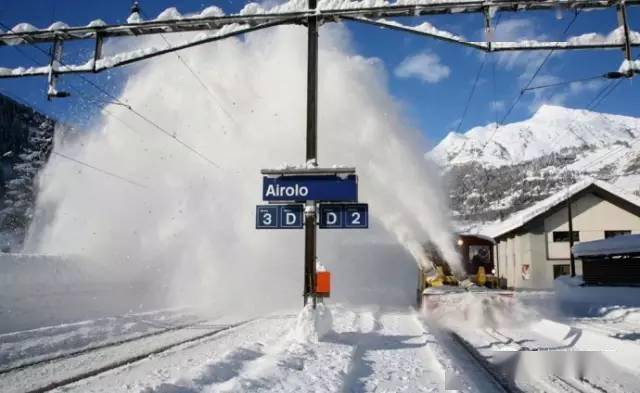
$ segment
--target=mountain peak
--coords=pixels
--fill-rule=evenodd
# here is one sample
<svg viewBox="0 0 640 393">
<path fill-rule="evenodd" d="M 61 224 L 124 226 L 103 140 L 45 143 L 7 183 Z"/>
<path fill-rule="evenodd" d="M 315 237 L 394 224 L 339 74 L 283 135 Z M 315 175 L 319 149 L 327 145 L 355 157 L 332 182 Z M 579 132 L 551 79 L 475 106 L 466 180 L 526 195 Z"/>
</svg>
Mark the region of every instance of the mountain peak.
<svg viewBox="0 0 640 393">
<path fill-rule="evenodd" d="M 569 108 L 557 105 L 546 104 L 542 104 L 533 115 L 533 118 L 550 117 L 565 117 L 574 116 L 575 114 L 580 112 L 585 113 L 592 113 L 586 110 L 580 109 Z"/>
<path fill-rule="evenodd" d="M 614 147 L 626 143 L 633 143 L 640 134 L 640 118 L 594 112 L 555 105 L 543 104 L 532 117 L 522 121 L 501 125 L 498 130 L 491 124 L 472 128 L 463 134 L 449 133 L 428 155 L 442 166 L 456 165 L 472 162 L 493 166 L 509 165 L 524 161 L 535 159 L 566 148 L 580 148 L 584 146 L 595 148 Z"/>
</svg>

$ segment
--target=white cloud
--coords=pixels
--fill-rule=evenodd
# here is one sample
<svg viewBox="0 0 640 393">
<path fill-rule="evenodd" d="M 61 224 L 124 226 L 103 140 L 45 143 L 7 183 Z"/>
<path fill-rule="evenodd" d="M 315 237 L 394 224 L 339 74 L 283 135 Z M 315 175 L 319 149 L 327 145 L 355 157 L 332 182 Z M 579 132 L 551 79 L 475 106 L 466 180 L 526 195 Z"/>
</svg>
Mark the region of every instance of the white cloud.
<svg viewBox="0 0 640 393">
<path fill-rule="evenodd" d="M 530 112 L 533 113 L 543 104 L 566 105 L 568 100 L 579 96 L 585 93 L 593 92 L 602 87 L 605 82 L 602 78 L 589 81 L 573 82 L 563 87 L 533 90 L 530 92 L 533 96 L 530 102 L 529 107 Z M 550 75 L 541 75 L 536 78 L 534 85 L 540 85 L 556 83 L 563 81 L 559 77 Z"/>
<path fill-rule="evenodd" d="M 491 111 L 496 112 L 500 112 L 504 111 L 505 107 L 506 106 L 504 101 L 500 100 L 496 100 L 498 101 L 491 101 L 489 104 Z"/>
<path fill-rule="evenodd" d="M 402 78 L 417 78 L 424 82 L 431 83 L 436 83 L 446 78 L 450 75 L 450 68 L 440 62 L 440 59 L 438 55 L 431 53 L 420 53 L 405 58 L 396 68 L 394 72 L 397 77 Z"/>
<path fill-rule="evenodd" d="M 491 38 L 492 41 L 511 41 L 516 42 L 526 40 L 546 41 L 549 37 L 544 33 L 538 31 L 539 25 L 530 19 L 515 18 L 507 20 L 502 20 L 497 26 Z M 533 73 L 542 60 L 546 56 L 546 52 L 540 51 L 523 52 L 517 51 L 497 52 L 497 64 L 507 70 L 523 69 L 519 78 L 522 81 L 527 80 Z"/>
<path fill-rule="evenodd" d="M 544 39 L 546 35 L 537 33 L 536 32 L 538 26 L 530 19 L 525 19 L 515 18 L 513 19 L 501 21 L 496 28 L 493 37 L 493 41 L 517 41 L 527 39 Z"/>
</svg>

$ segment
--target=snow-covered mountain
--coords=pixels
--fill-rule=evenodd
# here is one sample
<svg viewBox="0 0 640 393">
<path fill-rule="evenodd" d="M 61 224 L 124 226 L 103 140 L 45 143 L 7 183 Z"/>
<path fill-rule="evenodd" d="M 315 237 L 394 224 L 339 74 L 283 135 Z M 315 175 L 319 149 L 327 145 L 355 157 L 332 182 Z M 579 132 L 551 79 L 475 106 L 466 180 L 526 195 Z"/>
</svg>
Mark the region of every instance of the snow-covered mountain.
<svg viewBox="0 0 640 393">
<path fill-rule="evenodd" d="M 613 145 L 621 145 L 633 143 L 640 137 L 640 119 L 631 117 L 593 112 L 579 109 L 571 109 L 558 106 L 543 105 L 530 119 L 497 127 L 493 124 L 474 128 L 463 134 L 452 132 L 437 145 L 430 154 L 438 163 L 446 165 L 464 164 L 472 161 L 495 166 L 508 165 L 538 158 L 565 148 L 572 148 L 585 145 L 601 148 Z"/>
<path fill-rule="evenodd" d="M 497 127 L 493 124 L 474 128 L 463 134 L 451 132 L 427 155 L 439 164 L 449 176 L 451 190 L 452 208 L 465 219 L 491 219 L 525 207 L 557 191 L 561 188 L 588 176 L 611 182 L 631 192 L 640 193 L 640 118 L 608 114 L 548 105 L 543 105 L 530 119 Z"/>
</svg>

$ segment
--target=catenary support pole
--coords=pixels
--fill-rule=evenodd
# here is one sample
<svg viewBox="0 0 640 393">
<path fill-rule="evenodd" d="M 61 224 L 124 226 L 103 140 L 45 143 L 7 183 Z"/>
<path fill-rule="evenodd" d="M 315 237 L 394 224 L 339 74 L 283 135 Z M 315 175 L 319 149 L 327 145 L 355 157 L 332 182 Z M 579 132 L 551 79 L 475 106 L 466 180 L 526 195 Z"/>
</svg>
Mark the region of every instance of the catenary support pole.
<svg viewBox="0 0 640 393">
<path fill-rule="evenodd" d="M 573 225 L 572 208 L 571 197 L 569 196 L 567 200 L 568 218 L 569 242 L 570 266 L 570 273 L 571 277 L 575 277 L 576 274 L 575 269 L 575 258 L 572 249 L 574 244 L 573 231 Z"/>
<path fill-rule="evenodd" d="M 307 116 L 306 139 L 306 159 L 307 163 L 317 164 L 317 113 L 318 63 L 318 18 L 312 15 L 308 20 L 308 64 L 307 87 Z M 316 304 L 315 284 L 316 276 L 316 201 L 308 201 L 305 211 L 305 275 L 304 304 L 306 304 L 311 297 L 314 309 Z M 317 0 L 309 0 L 309 9 L 314 10 L 317 5 Z"/>
</svg>

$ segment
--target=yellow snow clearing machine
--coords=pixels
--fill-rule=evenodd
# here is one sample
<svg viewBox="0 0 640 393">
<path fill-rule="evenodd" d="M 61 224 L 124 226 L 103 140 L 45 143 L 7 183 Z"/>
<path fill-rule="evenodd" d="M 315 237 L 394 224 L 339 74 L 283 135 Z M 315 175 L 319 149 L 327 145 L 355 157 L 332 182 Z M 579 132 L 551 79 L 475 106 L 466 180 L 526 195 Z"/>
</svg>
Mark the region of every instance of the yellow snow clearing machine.
<svg viewBox="0 0 640 393">
<path fill-rule="evenodd" d="M 506 289 L 506 281 L 500 278 L 498 273 L 494 267 L 493 250 L 494 243 L 493 239 L 477 235 L 465 234 L 459 234 L 457 240 L 457 246 L 460 256 L 461 264 L 452 270 L 451 264 L 442 257 L 437 248 L 429 244 L 425 246 L 425 253 L 431 265 L 419 270 L 418 295 L 418 306 L 427 312 L 439 306 L 442 295 L 469 293 L 477 294 L 483 296 L 490 296 L 511 297 L 513 292 Z"/>
</svg>

